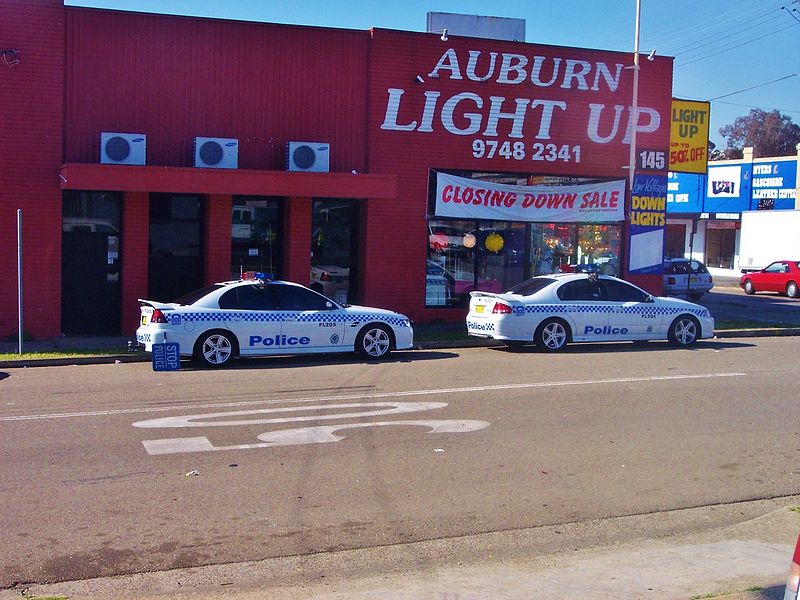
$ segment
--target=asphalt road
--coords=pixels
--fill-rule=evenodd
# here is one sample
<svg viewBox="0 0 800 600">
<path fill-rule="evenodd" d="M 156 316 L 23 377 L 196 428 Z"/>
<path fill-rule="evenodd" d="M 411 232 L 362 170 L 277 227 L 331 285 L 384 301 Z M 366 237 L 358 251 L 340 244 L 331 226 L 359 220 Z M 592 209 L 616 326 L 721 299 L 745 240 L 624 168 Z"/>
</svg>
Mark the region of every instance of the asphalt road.
<svg viewBox="0 0 800 600">
<path fill-rule="evenodd" d="M 44 582 L 396 544 L 782 496 L 800 494 L 800 426 L 797 421 L 796 360 L 800 337 L 709 340 L 690 350 L 674 349 L 664 343 L 575 345 L 558 355 L 484 348 L 396 353 L 389 361 L 373 364 L 342 357 L 265 359 L 224 371 L 152 372 L 148 363 L 5 370 L 0 382 L 0 589 L 21 582 Z"/>
<path fill-rule="evenodd" d="M 765 326 L 800 327 L 800 299 L 783 296 L 776 293 L 761 293 L 751 296 L 746 295 L 741 288 L 732 286 L 717 286 L 710 292 L 703 295 L 697 303 L 709 308 L 718 325 L 723 322 L 732 326 L 736 323 L 743 322 L 747 326 Z"/>
</svg>

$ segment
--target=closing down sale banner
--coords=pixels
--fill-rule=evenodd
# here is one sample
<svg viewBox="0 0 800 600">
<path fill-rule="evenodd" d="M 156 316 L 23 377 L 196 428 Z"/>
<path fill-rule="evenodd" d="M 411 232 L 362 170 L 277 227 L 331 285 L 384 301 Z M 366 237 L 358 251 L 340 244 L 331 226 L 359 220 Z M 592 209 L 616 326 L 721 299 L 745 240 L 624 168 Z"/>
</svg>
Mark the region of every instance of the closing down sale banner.
<svg viewBox="0 0 800 600">
<path fill-rule="evenodd" d="M 442 173 L 436 173 L 435 215 L 444 217 L 529 222 L 616 222 L 624 220 L 625 179 L 597 183 L 556 186 L 518 186 L 481 181 Z"/>
</svg>

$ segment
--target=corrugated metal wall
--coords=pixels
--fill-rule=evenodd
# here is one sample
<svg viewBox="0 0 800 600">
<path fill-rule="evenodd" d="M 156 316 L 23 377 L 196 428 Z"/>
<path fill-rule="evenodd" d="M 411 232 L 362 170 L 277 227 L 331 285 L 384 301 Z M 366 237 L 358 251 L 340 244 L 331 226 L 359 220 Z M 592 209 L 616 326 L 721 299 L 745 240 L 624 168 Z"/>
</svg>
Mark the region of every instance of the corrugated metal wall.
<svg viewBox="0 0 800 600">
<path fill-rule="evenodd" d="M 331 171 L 364 171 L 367 56 L 368 32 L 287 26 L 66 7 L 66 135 L 65 162 L 93 162 L 99 161 L 99 135 L 101 131 L 146 133 L 148 165 L 192 166 L 192 139 L 195 135 L 239 138 L 239 169 L 284 170 L 286 142 L 291 140 L 331 142 Z"/>
</svg>

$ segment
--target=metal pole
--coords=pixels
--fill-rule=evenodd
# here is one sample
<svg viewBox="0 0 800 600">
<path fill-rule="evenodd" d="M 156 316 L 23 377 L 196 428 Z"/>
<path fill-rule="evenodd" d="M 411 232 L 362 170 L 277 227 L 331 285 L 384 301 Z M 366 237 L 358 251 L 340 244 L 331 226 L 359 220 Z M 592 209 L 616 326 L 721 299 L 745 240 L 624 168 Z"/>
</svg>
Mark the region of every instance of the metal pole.
<svg viewBox="0 0 800 600">
<path fill-rule="evenodd" d="M 636 143 L 638 120 L 638 98 L 639 76 L 639 49 L 640 27 L 641 0 L 636 0 L 636 11 L 635 30 L 634 53 L 633 78 L 633 88 L 632 103 L 630 121 L 631 134 L 629 156 L 629 187 L 632 196 L 636 158 Z"/>
<path fill-rule="evenodd" d="M 23 299 L 22 276 L 22 209 L 18 209 L 17 214 L 18 260 L 18 327 L 18 352 L 21 356 L 23 352 Z"/>
</svg>

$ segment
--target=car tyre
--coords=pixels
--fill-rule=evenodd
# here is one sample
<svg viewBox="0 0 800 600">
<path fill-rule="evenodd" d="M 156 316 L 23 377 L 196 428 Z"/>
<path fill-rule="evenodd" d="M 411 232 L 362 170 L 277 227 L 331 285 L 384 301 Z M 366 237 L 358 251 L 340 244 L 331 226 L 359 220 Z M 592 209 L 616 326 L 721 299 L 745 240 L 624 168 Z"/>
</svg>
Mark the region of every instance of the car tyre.
<svg viewBox="0 0 800 600">
<path fill-rule="evenodd" d="M 540 324 L 535 333 L 534 340 L 539 349 L 546 352 L 557 352 L 562 350 L 567 344 L 570 338 L 568 325 L 562 320 L 553 318 L 546 320 Z"/>
<path fill-rule="evenodd" d="M 702 292 L 698 293 L 689 293 L 688 296 L 689 299 L 695 301 L 699 300 L 702 298 L 703 294 Z"/>
<path fill-rule="evenodd" d="M 794 298 L 800 296 L 800 290 L 798 290 L 798 285 L 795 281 L 790 281 L 786 287 L 786 296 Z"/>
<path fill-rule="evenodd" d="M 674 345 L 686 347 L 693 345 L 700 336 L 701 332 L 699 322 L 693 317 L 689 315 L 681 315 L 671 323 L 668 333 L 668 340 Z"/>
<path fill-rule="evenodd" d="M 209 331 L 201 336 L 195 344 L 194 355 L 195 359 L 202 365 L 206 367 L 217 368 L 230 364 L 238 351 L 235 336 L 229 332 L 219 331 Z"/>
<path fill-rule="evenodd" d="M 359 354 L 368 359 L 373 360 L 384 358 L 390 351 L 394 345 L 392 335 L 389 329 L 385 325 L 372 324 L 363 328 L 359 333 L 356 340 L 356 349 Z"/>
<path fill-rule="evenodd" d="M 756 290 L 754 285 L 750 279 L 746 279 L 744 285 L 744 290 L 746 294 L 751 295 L 755 294 Z"/>
</svg>

